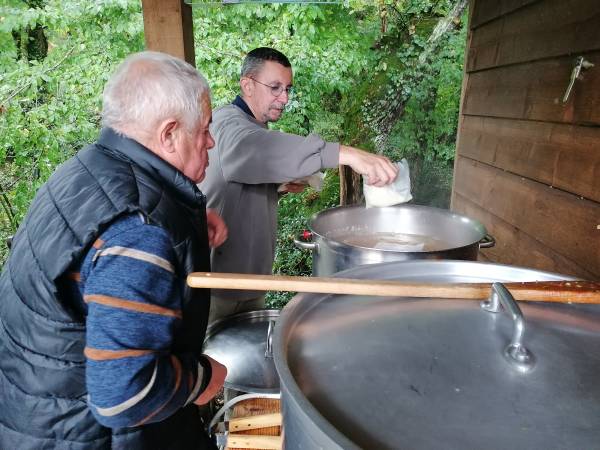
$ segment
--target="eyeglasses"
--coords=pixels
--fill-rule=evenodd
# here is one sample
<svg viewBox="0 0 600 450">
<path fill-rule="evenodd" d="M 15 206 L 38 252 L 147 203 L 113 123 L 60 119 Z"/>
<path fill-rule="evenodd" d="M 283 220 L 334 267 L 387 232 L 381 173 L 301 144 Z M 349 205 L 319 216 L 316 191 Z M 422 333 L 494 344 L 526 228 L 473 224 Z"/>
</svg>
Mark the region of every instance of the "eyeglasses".
<svg viewBox="0 0 600 450">
<path fill-rule="evenodd" d="M 249 78 L 258 83 L 269 88 L 271 93 L 274 97 L 278 97 L 285 91 L 290 98 L 293 94 L 293 86 L 291 86 L 285 87 L 280 85 L 274 86 L 267 84 L 261 82 L 251 77 L 249 77 Z"/>
</svg>

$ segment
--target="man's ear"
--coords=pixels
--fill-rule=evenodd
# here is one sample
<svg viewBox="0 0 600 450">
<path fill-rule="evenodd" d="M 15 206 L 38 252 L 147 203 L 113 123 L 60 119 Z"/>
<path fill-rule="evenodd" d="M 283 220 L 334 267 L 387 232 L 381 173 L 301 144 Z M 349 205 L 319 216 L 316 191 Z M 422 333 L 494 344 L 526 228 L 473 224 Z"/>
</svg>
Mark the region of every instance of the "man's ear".
<svg viewBox="0 0 600 450">
<path fill-rule="evenodd" d="M 240 80 L 240 85 L 241 91 L 244 97 L 252 97 L 253 85 L 252 81 L 250 78 L 246 77 L 242 77 Z"/>
<path fill-rule="evenodd" d="M 158 137 L 158 142 L 160 146 L 161 150 L 167 153 L 174 153 L 176 150 L 176 140 L 181 127 L 177 121 L 173 119 L 167 119 L 161 123 L 157 130 Z"/>
</svg>

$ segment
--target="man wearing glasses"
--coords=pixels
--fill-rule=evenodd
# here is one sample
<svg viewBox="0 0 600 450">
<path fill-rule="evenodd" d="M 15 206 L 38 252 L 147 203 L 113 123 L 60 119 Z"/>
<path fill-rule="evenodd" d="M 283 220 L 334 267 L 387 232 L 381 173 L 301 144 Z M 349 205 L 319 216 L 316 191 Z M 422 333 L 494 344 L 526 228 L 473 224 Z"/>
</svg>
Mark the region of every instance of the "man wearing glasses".
<svg viewBox="0 0 600 450">
<path fill-rule="evenodd" d="M 299 136 L 268 129 L 267 123 L 279 120 L 290 97 L 293 78 L 291 64 L 285 55 L 274 49 L 262 47 L 249 52 L 242 65 L 240 84 L 241 92 L 232 103 L 214 111 L 211 132 L 216 144 L 209 156 L 209 166 L 200 188 L 207 196 L 208 206 L 219 213 L 229 228 L 228 241 L 211 252 L 211 271 L 258 274 L 271 274 L 275 251 L 276 239 L 278 185 L 309 176 L 324 168 L 334 168 L 341 164 L 347 165 L 360 174 L 367 175 L 371 184 L 381 186 L 391 183 L 397 175 L 397 169 L 387 158 L 337 143 L 326 142 L 317 135 Z M 261 292 L 249 291 L 213 290 L 211 301 L 211 321 L 234 313 L 264 308 L 264 298 Z"/>
</svg>

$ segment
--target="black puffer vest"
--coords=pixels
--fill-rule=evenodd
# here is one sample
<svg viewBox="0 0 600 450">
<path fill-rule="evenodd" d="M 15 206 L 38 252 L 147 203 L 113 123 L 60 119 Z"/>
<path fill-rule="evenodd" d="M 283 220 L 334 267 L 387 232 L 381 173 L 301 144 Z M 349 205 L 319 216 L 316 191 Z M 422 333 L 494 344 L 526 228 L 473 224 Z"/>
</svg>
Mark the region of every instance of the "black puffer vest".
<svg viewBox="0 0 600 450">
<path fill-rule="evenodd" d="M 199 449 L 207 446 L 195 405 L 184 408 L 166 421 L 137 428 L 114 430 L 103 427 L 95 420 L 86 403 L 85 364 L 85 318 L 78 315 L 61 287 L 61 278 L 71 266 L 79 261 L 99 234 L 117 217 L 128 212 L 140 211 L 168 232 L 172 238 L 177 259 L 177 273 L 184 279 L 191 271 L 209 271 L 209 252 L 204 197 L 189 179 L 135 141 L 121 137 L 109 129 L 104 129 L 96 143 L 83 150 L 60 167 L 40 189 L 14 239 L 11 252 L 0 279 L 0 449 Z M 183 326 L 175 340 L 173 352 L 201 352 L 209 306 L 209 291 L 186 288 L 183 309 Z"/>
</svg>

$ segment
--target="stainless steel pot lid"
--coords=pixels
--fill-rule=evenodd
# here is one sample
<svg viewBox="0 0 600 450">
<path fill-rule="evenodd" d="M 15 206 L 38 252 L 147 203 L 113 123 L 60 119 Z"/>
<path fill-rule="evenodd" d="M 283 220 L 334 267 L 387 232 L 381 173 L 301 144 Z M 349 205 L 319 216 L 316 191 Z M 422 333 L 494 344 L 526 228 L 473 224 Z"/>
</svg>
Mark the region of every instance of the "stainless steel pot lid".
<svg viewBox="0 0 600 450">
<path fill-rule="evenodd" d="M 412 449 L 493 449 L 600 448 L 600 311 L 596 308 L 570 305 L 520 303 L 526 325 L 522 343 L 532 355 L 532 367 L 524 368 L 510 362 L 505 352 L 515 335 L 516 324 L 507 312 L 492 313 L 481 308 L 478 301 L 460 300 L 382 298 L 300 294 L 284 309 L 276 334 L 275 357 L 283 387 L 317 425 L 343 448 Z M 423 261 L 361 267 L 343 272 L 338 276 L 362 278 L 376 273 L 376 278 L 405 280 L 412 266 L 419 266 L 425 274 L 428 268 L 440 277 L 436 281 L 476 281 L 500 279 L 517 281 L 526 279 L 545 280 L 544 272 L 490 264 L 451 261 L 437 262 Z M 445 265 L 450 279 L 439 276 Z M 476 265 L 480 269 L 474 280 L 471 276 Z"/>
<path fill-rule="evenodd" d="M 279 310 L 258 310 L 233 315 L 217 321 L 208 328 L 204 346 L 204 353 L 212 357 L 226 366 L 228 371 L 225 383 L 225 387 L 246 392 L 261 393 L 274 393 L 279 392 L 279 380 L 274 364 L 269 342 L 269 335 L 272 335 L 274 325 L 279 316 Z M 271 326 L 271 334 L 268 333 Z"/>
</svg>

